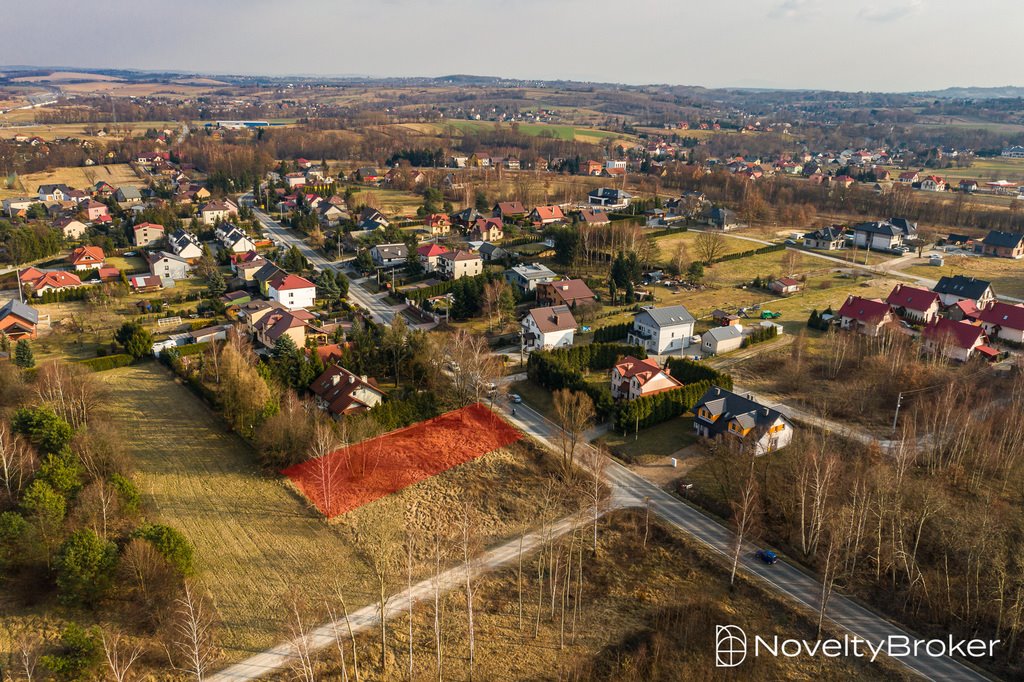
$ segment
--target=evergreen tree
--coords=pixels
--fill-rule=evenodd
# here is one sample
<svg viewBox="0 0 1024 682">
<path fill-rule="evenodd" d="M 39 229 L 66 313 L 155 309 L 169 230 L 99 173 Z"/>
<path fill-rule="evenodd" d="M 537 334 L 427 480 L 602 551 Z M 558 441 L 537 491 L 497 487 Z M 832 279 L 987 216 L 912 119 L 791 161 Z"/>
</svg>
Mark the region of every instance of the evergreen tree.
<svg viewBox="0 0 1024 682">
<path fill-rule="evenodd" d="M 28 339 L 21 339 L 16 343 L 15 358 L 15 364 L 22 369 L 27 369 L 35 366 L 34 354 Z"/>
</svg>

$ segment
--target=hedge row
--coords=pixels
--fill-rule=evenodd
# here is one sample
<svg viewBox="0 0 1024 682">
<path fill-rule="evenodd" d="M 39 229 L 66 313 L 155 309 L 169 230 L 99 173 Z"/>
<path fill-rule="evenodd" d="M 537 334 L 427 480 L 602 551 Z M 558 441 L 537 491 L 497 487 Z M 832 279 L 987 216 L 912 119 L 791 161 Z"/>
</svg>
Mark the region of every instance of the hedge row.
<svg viewBox="0 0 1024 682">
<path fill-rule="evenodd" d="M 711 386 L 712 382 L 706 380 L 686 385 L 680 388 L 636 399 L 622 405 L 616 416 L 616 429 L 625 433 L 631 429 L 645 428 L 681 416 L 691 409 L 700 398 Z"/>
<path fill-rule="evenodd" d="M 624 323 L 602 327 L 594 331 L 594 343 L 605 342 L 614 342 L 624 340 L 633 326 L 632 322 L 624 322 Z"/>
<path fill-rule="evenodd" d="M 80 363 L 95 372 L 105 371 L 127 366 L 131 364 L 133 360 L 132 356 L 127 354 L 116 354 L 106 356 L 93 358 L 80 361 Z"/>
<path fill-rule="evenodd" d="M 747 347 L 754 344 L 776 338 L 779 329 L 773 325 L 772 326 L 760 327 L 756 329 L 750 334 L 745 337 L 742 342 L 741 347 Z"/>
<path fill-rule="evenodd" d="M 727 390 L 733 390 L 733 381 L 730 375 L 718 371 L 707 365 L 684 358 L 669 358 L 668 365 L 673 377 L 686 384 L 705 382 L 718 386 Z"/>
<path fill-rule="evenodd" d="M 529 379 L 551 391 L 563 389 L 583 392 L 592 398 L 598 419 L 604 421 L 613 414 L 615 407 L 608 387 L 599 387 L 586 382 L 582 373 L 583 369 L 604 370 L 611 368 L 622 355 L 632 355 L 642 359 L 647 357 L 643 347 L 618 344 L 595 343 L 588 345 L 545 351 L 535 351 L 530 354 L 527 368 Z"/>
<path fill-rule="evenodd" d="M 724 255 L 713 260 L 712 263 L 717 263 L 740 259 L 752 256 L 781 251 L 787 247 L 783 244 L 774 244 L 756 249 L 745 251 L 732 253 Z"/>
</svg>

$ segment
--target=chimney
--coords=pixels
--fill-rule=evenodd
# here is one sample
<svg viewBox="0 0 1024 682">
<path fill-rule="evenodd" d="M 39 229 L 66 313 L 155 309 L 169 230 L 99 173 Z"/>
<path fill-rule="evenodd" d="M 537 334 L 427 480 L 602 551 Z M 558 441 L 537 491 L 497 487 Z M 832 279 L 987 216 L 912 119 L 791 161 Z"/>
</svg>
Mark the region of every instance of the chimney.
<svg viewBox="0 0 1024 682">
<path fill-rule="evenodd" d="M 356 380 L 356 376 L 351 374 L 349 376 L 349 382 L 350 384 L 354 384 Z"/>
<path fill-rule="evenodd" d="M 331 377 L 331 382 L 332 386 L 336 386 L 340 381 L 341 377 L 340 374 L 336 374 Z"/>
</svg>

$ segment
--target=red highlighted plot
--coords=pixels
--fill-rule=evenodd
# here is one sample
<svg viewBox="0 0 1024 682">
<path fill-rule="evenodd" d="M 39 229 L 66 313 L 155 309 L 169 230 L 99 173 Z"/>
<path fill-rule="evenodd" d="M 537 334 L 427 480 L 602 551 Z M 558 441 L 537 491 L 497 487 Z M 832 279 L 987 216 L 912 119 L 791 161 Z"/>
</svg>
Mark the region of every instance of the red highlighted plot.
<svg viewBox="0 0 1024 682">
<path fill-rule="evenodd" d="M 519 440 L 522 434 L 485 407 L 478 403 L 367 441 L 336 451 L 325 457 L 305 462 L 282 471 L 325 516 L 331 518 L 388 495 Z"/>
</svg>

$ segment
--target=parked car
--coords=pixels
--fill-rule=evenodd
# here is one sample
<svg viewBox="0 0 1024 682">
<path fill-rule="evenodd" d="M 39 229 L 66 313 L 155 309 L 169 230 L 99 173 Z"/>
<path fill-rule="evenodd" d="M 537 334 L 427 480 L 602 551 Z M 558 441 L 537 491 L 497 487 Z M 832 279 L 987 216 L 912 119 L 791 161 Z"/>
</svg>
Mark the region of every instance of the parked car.
<svg viewBox="0 0 1024 682">
<path fill-rule="evenodd" d="M 772 565 L 778 562 L 778 556 L 774 551 L 761 549 L 757 551 L 755 555 L 757 559 L 768 565 Z"/>
</svg>

